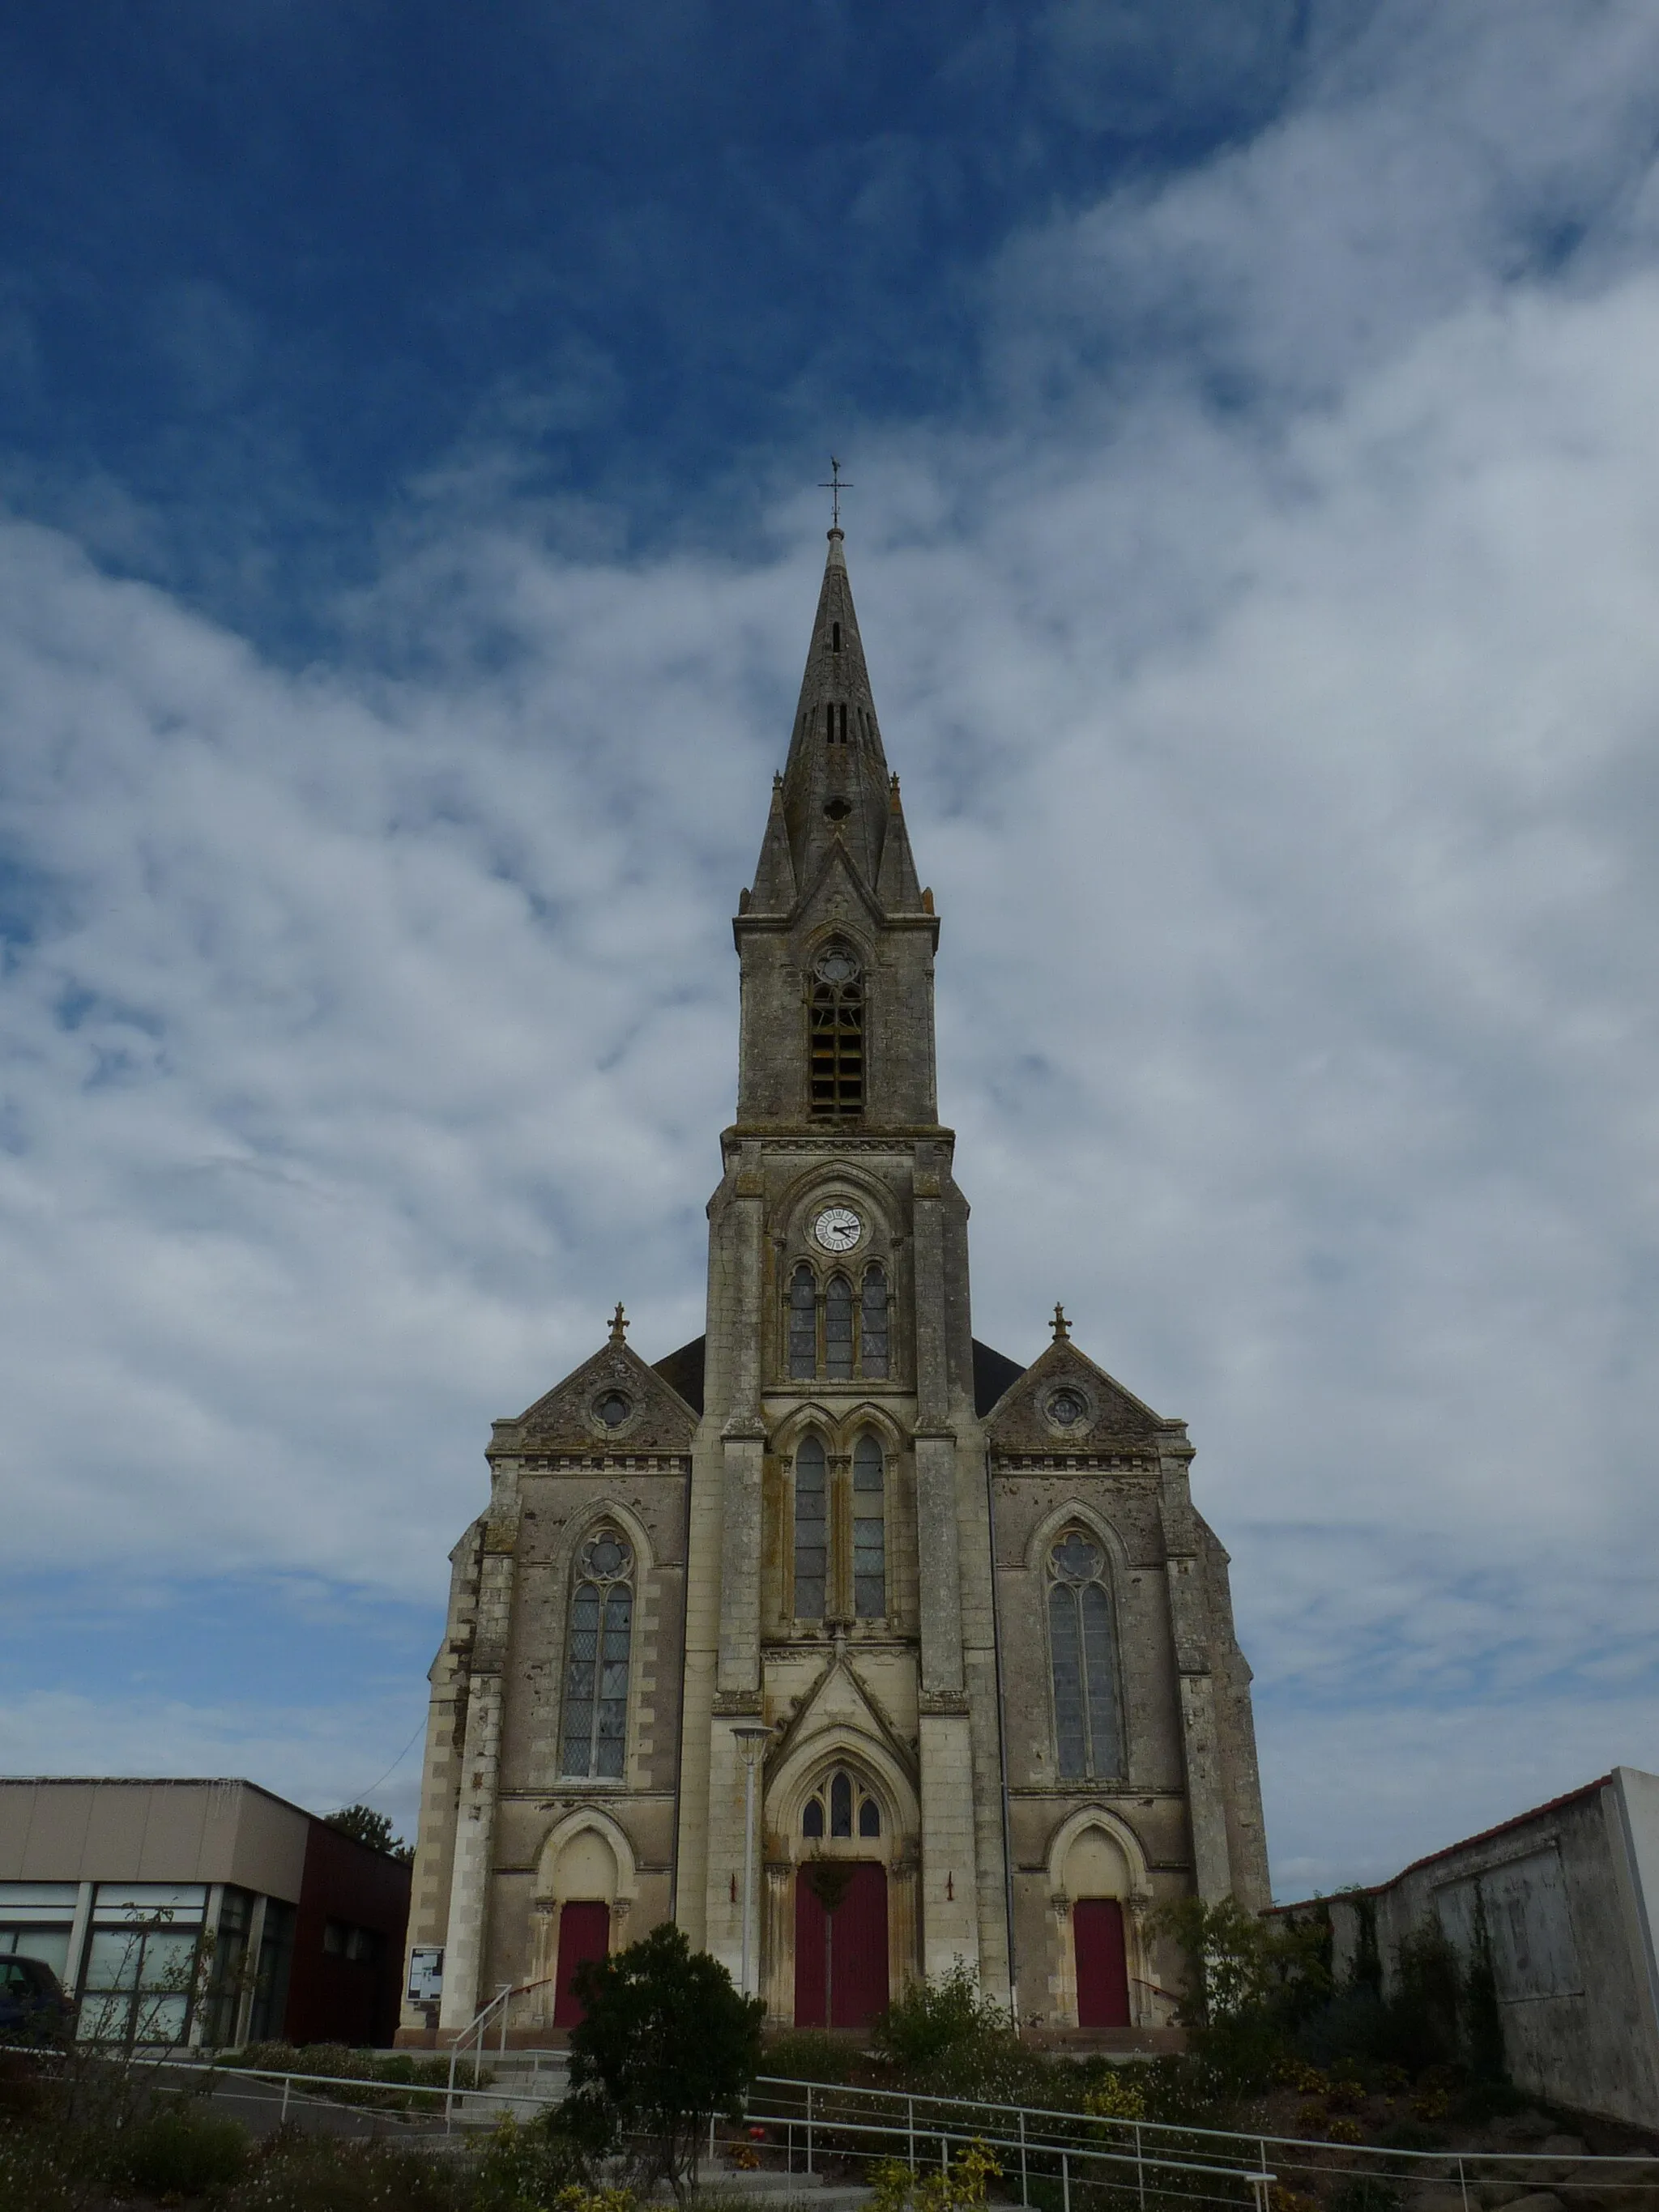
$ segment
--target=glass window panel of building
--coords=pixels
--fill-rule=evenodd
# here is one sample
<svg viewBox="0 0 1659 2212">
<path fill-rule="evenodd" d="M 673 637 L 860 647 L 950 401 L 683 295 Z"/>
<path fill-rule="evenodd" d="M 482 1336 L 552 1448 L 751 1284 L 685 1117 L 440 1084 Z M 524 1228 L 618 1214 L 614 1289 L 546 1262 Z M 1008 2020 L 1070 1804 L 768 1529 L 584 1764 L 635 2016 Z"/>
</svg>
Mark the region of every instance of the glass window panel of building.
<svg viewBox="0 0 1659 2212">
<path fill-rule="evenodd" d="M 854 1615 L 860 1619 L 878 1620 L 886 1615 L 884 1455 L 876 1438 L 866 1433 L 859 1437 L 854 1451 L 852 1513 Z"/>
<path fill-rule="evenodd" d="M 1115 1640 L 1104 1554 L 1100 1546 L 1079 1529 L 1068 1530 L 1050 1551 L 1048 1601 L 1054 1717 L 1059 1773 L 1062 1778 L 1106 1778 L 1121 1774 L 1121 1743 Z"/>
<path fill-rule="evenodd" d="M 827 1460 L 823 1442 L 811 1433 L 802 1438 L 795 1454 L 793 1554 L 794 1570 L 794 1618 L 803 1620 L 821 1620 L 824 1615 L 828 1574 L 828 1521 Z"/>
<path fill-rule="evenodd" d="M 629 1665 L 631 1652 L 633 1555 L 626 1540 L 616 1528 L 605 1527 L 580 1547 L 575 1566 L 568 1633 L 561 1740 L 561 1771 L 567 1775 L 618 1780 L 623 1775 Z"/>
<path fill-rule="evenodd" d="M 830 1840 L 851 1840 L 855 1834 L 860 1840 L 878 1839 L 882 1832 L 880 1805 L 844 1771 L 837 1771 L 806 1800 L 802 1814 L 802 1834 L 807 1840 L 823 1840 L 827 1833 Z"/>
</svg>

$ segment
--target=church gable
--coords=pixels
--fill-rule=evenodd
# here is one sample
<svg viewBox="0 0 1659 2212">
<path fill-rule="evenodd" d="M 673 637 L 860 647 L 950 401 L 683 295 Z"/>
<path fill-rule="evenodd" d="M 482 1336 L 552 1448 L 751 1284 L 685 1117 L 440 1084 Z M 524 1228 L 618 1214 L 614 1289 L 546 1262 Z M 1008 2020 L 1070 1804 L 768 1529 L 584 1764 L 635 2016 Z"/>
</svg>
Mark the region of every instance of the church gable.
<svg viewBox="0 0 1659 2212">
<path fill-rule="evenodd" d="M 1155 1449 L 1159 1434 L 1172 1427 L 1084 1354 L 1064 1335 L 1058 1335 L 1044 1353 L 1011 1386 L 987 1418 L 987 1434 L 993 1450 L 1001 1455 L 1057 1455 L 1095 1456 L 1146 1453 Z"/>
<path fill-rule="evenodd" d="M 490 1455 L 602 1454 L 623 1456 L 689 1453 L 698 1418 L 679 1393 L 629 1346 L 617 1328 L 607 1344 L 514 1420 L 495 1423 Z"/>
</svg>

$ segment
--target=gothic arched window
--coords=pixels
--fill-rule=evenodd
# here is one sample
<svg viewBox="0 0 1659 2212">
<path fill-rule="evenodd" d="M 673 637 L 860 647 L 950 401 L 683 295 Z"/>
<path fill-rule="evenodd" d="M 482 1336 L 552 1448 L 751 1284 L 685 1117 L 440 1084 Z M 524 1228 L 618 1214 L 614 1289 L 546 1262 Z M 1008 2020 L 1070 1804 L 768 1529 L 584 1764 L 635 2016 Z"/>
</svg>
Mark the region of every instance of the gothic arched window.
<svg viewBox="0 0 1659 2212">
<path fill-rule="evenodd" d="M 817 1283 L 812 1269 L 804 1262 L 796 1267 L 790 1283 L 787 1323 L 788 1339 L 788 1372 L 792 1378 L 811 1378 L 816 1376 L 817 1357 Z"/>
<path fill-rule="evenodd" d="M 807 1799 L 802 1813 L 802 1835 L 811 1840 L 823 1839 L 827 1834 L 831 1840 L 850 1840 L 855 1834 L 862 1839 L 878 1838 L 882 1832 L 880 1808 L 877 1801 L 844 1771 L 837 1771 Z"/>
<path fill-rule="evenodd" d="M 852 1526 L 854 1613 L 859 1619 L 881 1619 L 885 1615 L 884 1494 L 883 1454 L 877 1438 L 866 1433 L 859 1437 L 853 1455 Z"/>
<path fill-rule="evenodd" d="M 824 1446 L 818 1436 L 809 1434 L 801 1439 L 794 1457 L 794 1618 L 804 1620 L 822 1620 L 825 1607 L 828 1553 L 827 1465 Z"/>
<path fill-rule="evenodd" d="M 868 1379 L 885 1379 L 889 1372 L 889 1324 L 888 1285 L 884 1270 L 879 1263 L 872 1262 L 865 1271 L 861 1285 L 860 1371 Z"/>
<path fill-rule="evenodd" d="M 620 1779 L 623 1772 L 632 1622 L 634 1559 L 628 1542 L 617 1528 L 605 1524 L 580 1548 L 574 1579 L 565 1669 L 560 1769 L 563 1775 Z"/>
<path fill-rule="evenodd" d="M 1081 1529 L 1067 1530 L 1049 1553 L 1048 1599 L 1055 1732 L 1059 1772 L 1062 1778 L 1110 1778 L 1121 1773 L 1121 1750 L 1112 1613 L 1102 1547 Z"/>
<path fill-rule="evenodd" d="M 834 942 L 821 953 L 813 966 L 810 1011 L 810 1100 L 812 1113 L 818 1116 L 855 1115 L 862 1112 L 864 999 L 858 959 L 848 945 Z"/>
<path fill-rule="evenodd" d="M 854 1370 L 854 1304 L 851 1285 L 843 1274 L 832 1275 L 825 1290 L 825 1376 L 830 1380 L 851 1380 Z"/>
</svg>

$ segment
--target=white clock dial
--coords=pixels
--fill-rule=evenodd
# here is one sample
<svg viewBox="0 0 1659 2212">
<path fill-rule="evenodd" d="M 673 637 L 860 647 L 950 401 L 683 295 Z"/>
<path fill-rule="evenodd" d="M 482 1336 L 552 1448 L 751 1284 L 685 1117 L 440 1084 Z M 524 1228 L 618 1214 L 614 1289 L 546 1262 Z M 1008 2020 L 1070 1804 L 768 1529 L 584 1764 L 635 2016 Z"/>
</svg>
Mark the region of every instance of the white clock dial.
<svg viewBox="0 0 1659 2212">
<path fill-rule="evenodd" d="M 821 1247 L 830 1253 L 843 1254 L 850 1251 L 858 1243 L 863 1231 L 859 1215 L 847 1206 L 831 1206 L 820 1212 L 813 1223 L 813 1236 Z"/>
</svg>

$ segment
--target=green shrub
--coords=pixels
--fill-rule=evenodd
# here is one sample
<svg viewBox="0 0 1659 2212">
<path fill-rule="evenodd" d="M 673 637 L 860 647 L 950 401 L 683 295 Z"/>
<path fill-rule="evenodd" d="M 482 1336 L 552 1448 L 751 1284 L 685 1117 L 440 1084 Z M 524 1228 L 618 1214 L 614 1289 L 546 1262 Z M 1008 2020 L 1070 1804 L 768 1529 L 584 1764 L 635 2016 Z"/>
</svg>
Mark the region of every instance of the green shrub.
<svg viewBox="0 0 1659 2212">
<path fill-rule="evenodd" d="M 844 2038 L 823 2030 L 802 2029 L 782 2033 L 763 2047 L 760 2071 L 785 2079 L 836 2083 L 849 2081 L 860 2072 L 862 2053 Z"/>
<path fill-rule="evenodd" d="M 636 2146 L 643 2180 L 665 2179 L 680 2202 L 696 2181 L 699 2151 L 713 2117 L 740 2118 L 743 2098 L 759 2068 L 764 2001 L 739 1995 L 724 1966 L 707 1953 L 692 1951 L 682 1929 L 666 1922 L 622 1952 L 578 1968 L 574 1988 L 585 2014 L 570 2036 L 570 2092 L 560 2111 L 560 2131 L 591 2148 L 630 2139 Z"/>
<path fill-rule="evenodd" d="M 84 2201 L 84 2186 L 80 2178 L 66 2170 L 50 2148 L 32 2135 L 8 2131 L 0 2135 L 0 2204 L 6 2212 L 78 2212 Z"/>
<path fill-rule="evenodd" d="M 486 2148 L 479 2172 L 477 2200 L 479 2212 L 525 2212 L 525 2208 L 558 2208 L 562 2212 L 632 2212 L 632 2199 L 626 2191 L 605 2191 L 590 2199 L 591 2163 L 584 2150 L 559 2124 L 556 2108 L 522 2124 L 507 2114 L 496 2124 Z"/>
<path fill-rule="evenodd" d="M 476 2191 L 470 2176 L 450 2160 L 385 2142 L 355 2142 L 336 2138 L 276 2136 L 258 2148 L 244 2179 L 221 2201 L 215 2212 L 475 2212 Z"/>
<path fill-rule="evenodd" d="M 155 2109 L 123 2130 L 116 2139 L 110 2178 L 152 2197 L 201 2197 L 218 2193 L 240 2179 L 249 2161 L 250 2146 L 246 2131 L 237 2122 L 179 2105 Z"/>
<path fill-rule="evenodd" d="M 1016 2040 L 1012 2014 L 980 1991 L 976 1975 L 960 1959 L 945 1974 L 913 1984 L 880 2015 L 872 2033 L 872 2043 L 884 2057 L 902 2067 L 927 2067 L 945 2054 L 970 2045 Z"/>
</svg>

